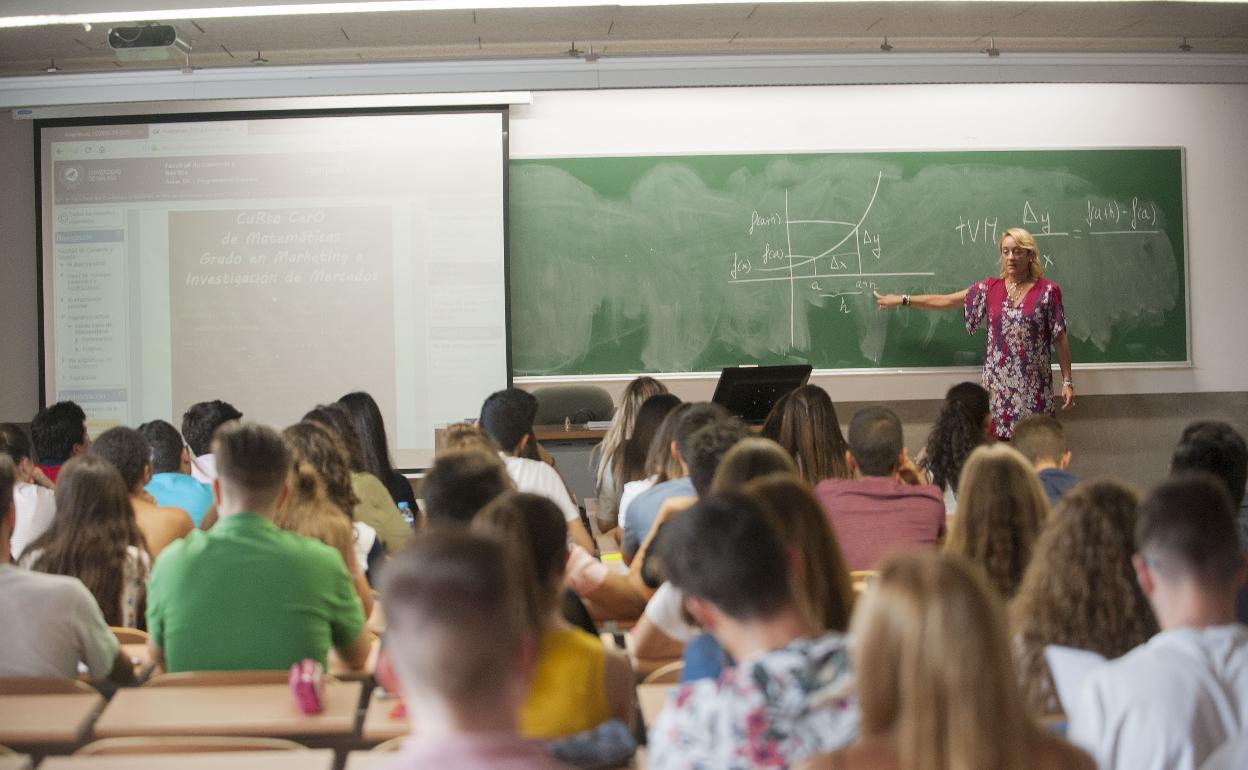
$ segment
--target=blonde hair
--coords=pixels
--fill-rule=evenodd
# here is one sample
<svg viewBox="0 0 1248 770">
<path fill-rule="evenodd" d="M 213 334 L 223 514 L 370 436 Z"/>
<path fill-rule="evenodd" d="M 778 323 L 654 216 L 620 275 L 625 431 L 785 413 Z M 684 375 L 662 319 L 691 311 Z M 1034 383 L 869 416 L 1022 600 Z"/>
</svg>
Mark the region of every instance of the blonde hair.
<svg viewBox="0 0 1248 770">
<path fill-rule="evenodd" d="M 861 710 L 860 733 L 865 737 L 890 736 L 896 743 L 900 767 L 910 770 L 986 769 L 1021 770 L 1029 765 L 1029 750 L 1037 730 L 1029 720 L 1018 693 L 1001 602 L 987 584 L 980 569 L 960 557 L 931 551 L 904 555 L 887 560 L 853 620 L 851 639 Z"/>
<path fill-rule="evenodd" d="M 454 423 L 446 427 L 442 433 L 440 443 L 435 452 L 437 456 L 451 452 L 463 450 L 481 450 L 492 455 L 497 454 L 500 450 L 497 444 L 483 431 L 477 426 L 467 423 Z"/>
<path fill-rule="evenodd" d="M 801 562 L 791 589 L 795 605 L 808 621 L 818 628 L 843 632 L 847 630 L 855 598 L 847 565 L 835 534 L 821 505 L 799 475 L 792 472 L 778 472 L 756 478 L 740 487 L 740 491 L 757 502 L 779 532 L 786 549 L 800 549 Z"/>
<path fill-rule="evenodd" d="M 273 520 L 276 527 L 320 541 L 339 552 L 349 573 L 353 576 L 359 573 L 355 544 L 355 535 L 350 514 L 329 498 L 324 481 L 312 464 L 306 461 L 297 461 L 290 471 L 290 493 L 283 504 L 275 513 Z"/>
<path fill-rule="evenodd" d="M 1034 281 L 1043 275 L 1043 268 L 1040 262 L 1040 255 L 1037 242 L 1032 234 L 1026 229 L 1019 227 L 1011 227 L 1004 232 L 998 242 L 998 255 L 1006 237 L 1010 237 L 1014 239 L 1018 247 L 1031 251 L 1031 257 L 1028 264 L 1029 278 Z M 1004 279 L 1008 276 L 1004 264 L 1003 259 L 999 277 Z"/>
<path fill-rule="evenodd" d="M 1030 558 L 1033 546 L 1048 515 L 1048 503 L 1036 471 L 1022 454 L 1005 444 L 979 446 L 969 456 L 960 476 L 955 520 L 946 546 L 947 550 L 967 558 L 983 567 L 990 583 L 1004 600 L 1009 600 L 1017 591 Z"/>
<path fill-rule="evenodd" d="M 615 463 L 615 455 L 621 448 L 625 440 L 631 437 L 636 417 L 642 403 L 652 396 L 669 392 L 663 384 L 651 377 L 643 376 L 632 380 L 622 394 L 620 404 L 602 440 L 590 453 L 591 466 L 597 458 L 597 468 L 595 478 L 595 492 L 600 495 L 608 473 Z"/>
</svg>

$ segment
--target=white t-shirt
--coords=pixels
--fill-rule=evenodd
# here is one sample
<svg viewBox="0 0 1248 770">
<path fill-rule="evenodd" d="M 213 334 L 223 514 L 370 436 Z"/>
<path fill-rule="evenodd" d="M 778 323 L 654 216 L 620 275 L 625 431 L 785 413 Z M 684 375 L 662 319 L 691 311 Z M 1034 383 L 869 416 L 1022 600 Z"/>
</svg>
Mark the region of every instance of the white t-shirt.
<svg viewBox="0 0 1248 770">
<path fill-rule="evenodd" d="M 579 511 L 569 495 L 562 479 L 556 471 L 548 465 L 540 461 L 500 454 L 505 463 L 507 471 L 519 491 L 541 495 L 551 499 L 562 511 L 567 521 L 579 520 Z"/>
<path fill-rule="evenodd" d="M 109 629 L 93 596 L 78 579 L 66 576 L 43 574 L 5 564 L 0 566 L 0 616 L 5 619 L 0 626 L 0 676 L 39 676 L 77 678 L 79 662 L 85 663 L 94 680 L 104 680 L 112 670 L 119 648 L 116 638 Z"/>
<path fill-rule="evenodd" d="M 202 483 L 210 485 L 216 480 L 217 475 L 215 463 L 215 456 L 210 453 L 193 457 L 191 463 L 191 476 Z"/>
<path fill-rule="evenodd" d="M 1164 631 L 1121 658 L 1091 672 L 1083 684 L 1075 707 L 1069 715 L 1069 740 L 1091 752 L 1101 770 L 1197 770 L 1204 760 L 1231 737 L 1248 730 L 1248 625 L 1236 624 L 1203 628 L 1181 628 Z"/>
<path fill-rule="evenodd" d="M 657 477 L 652 476 L 646 479 L 632 481 L 625 484 L 620 497 L 617 524 L 622 530 L 625 526 L 628 507 L 637 497 L 654 486 Z"/>
<path fill-rule="evenodd" d="M 687 642 L 700 633 L 701 629 L 688 623 L 685 619 L 682 611 L 684 594 L 670 583 L 664 582 L 647 603 L 643 613 L 656 628 L 672 639 L 679 642 Z"/>
<path fill-rule="evenodd" d="M 45 532 L 50 526 L 55 515 L 55 499 L 53 491 L 32 483 L 21 482 L 15 485 L 13 495 L 16 508 L 16 523 L 11 538 L 11 555 L 15 561 L 27 546 Z"/>
</svg>

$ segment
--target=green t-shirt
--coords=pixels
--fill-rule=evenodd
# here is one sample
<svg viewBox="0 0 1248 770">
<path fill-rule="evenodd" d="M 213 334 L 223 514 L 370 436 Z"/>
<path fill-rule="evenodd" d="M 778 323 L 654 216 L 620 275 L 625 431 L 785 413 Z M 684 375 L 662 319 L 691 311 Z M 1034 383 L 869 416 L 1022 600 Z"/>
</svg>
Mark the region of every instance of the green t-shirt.
<svg viewBox="0 0 1248 770">
<path fill-rule="evenodd" d="M 362 606 L 340 554 L 324 543 L 279 529 L 270 520 L 250 512 L 223 517 L 209 532 L 195 531 L 165 547 L 152 571 L 147 601 L 147 627 L 154 643 L 163 648 L 168 671 L 203 670 L 285 669 L 297 661 L 310 657 L 326 665 L 329 646 L 346 646 L 358 636 L 365 621 Z"/>
</svg>

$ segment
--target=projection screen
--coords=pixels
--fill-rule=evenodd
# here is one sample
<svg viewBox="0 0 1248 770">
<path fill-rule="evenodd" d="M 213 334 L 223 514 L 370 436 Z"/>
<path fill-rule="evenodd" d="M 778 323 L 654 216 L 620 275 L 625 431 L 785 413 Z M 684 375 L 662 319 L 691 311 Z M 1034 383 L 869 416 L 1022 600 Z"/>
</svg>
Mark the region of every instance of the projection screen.
<svg viewBox="0 0 1248 770">
<path fill-rule="evenodd" d="M 248 418 L 280 427 L 295 422 L 310 408 L 358 389 L 370 392 L 381 406 L 397 465 L 422 468 L 431 460 L 435 427 L 476 415 L 485 396 L 509 383 L 505 234 L 506 115 L 503 110 L 385 114 L 149 118 L 144 121 L 38 121 L 43 392 L 47 403 L 68 399 L 83 405 L 93 430 L 163 418 L 177 426 L 189 404 L 219 398 L 234 404 Z"/>
</svg>

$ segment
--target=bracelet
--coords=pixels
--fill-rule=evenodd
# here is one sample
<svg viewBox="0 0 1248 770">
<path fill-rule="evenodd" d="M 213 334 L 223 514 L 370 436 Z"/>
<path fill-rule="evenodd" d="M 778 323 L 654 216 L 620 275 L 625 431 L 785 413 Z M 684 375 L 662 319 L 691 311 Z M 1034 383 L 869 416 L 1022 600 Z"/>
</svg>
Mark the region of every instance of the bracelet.
<svg viewBox="0 0 1248 770">
<path fill-rule="evenodd" d="M 901 306 L 910 306 L 911 302 L 911 296 L 908 294 L 903 294 L 901 297 Z"/>
<path fill-rule="evenodd" d="M 1073 382 L 1071 379 L 1065 378 L 1067 379 L 1063 379 L 1063 386 L 1066 387 L 1071 387 L 1073 390 Z"/>
</svg>

